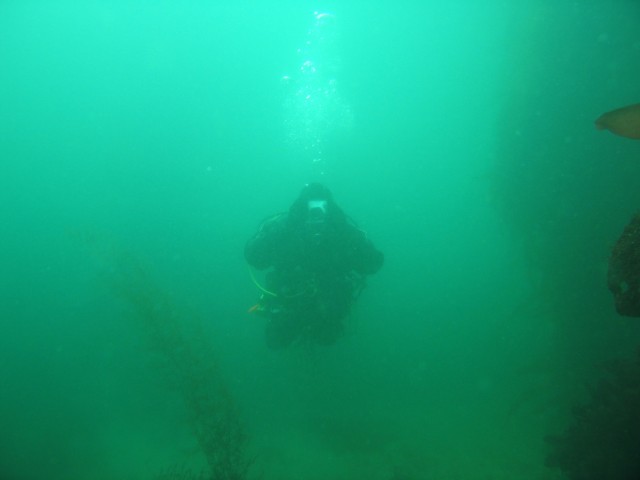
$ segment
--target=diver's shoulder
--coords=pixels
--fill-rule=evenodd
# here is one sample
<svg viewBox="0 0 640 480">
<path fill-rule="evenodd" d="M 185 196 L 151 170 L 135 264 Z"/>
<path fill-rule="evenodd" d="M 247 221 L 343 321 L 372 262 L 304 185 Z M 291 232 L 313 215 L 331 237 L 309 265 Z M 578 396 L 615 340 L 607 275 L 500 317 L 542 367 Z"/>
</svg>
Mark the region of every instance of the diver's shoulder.
<svg viewBox="0 0 640 480">
<path fill-rule="evenodd" d="M 281 231 L 286 226 L 287 222 L 287 218 L 288 214 L 285 212 L 281 212 L 269 216 L 262 220 L 258 229 L 261 233 L 273 233 L 277 231 Z"/>
</svg>

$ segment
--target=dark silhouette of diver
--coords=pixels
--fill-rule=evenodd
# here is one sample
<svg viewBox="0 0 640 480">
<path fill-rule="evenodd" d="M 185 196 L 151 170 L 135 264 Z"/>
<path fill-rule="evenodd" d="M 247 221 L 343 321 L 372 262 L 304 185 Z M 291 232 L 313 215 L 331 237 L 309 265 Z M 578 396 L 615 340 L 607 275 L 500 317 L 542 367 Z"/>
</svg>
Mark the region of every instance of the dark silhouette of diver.
<svg viewBox="0 0 640 480">
<path fill-rule="evenodd" d="M 276 214 L 263 221 L 257 232 L 246 244 L 245 257 L 250 266 L 258 270 L 270 269 L 265 276 L 264 287 L 254 280 L 263 293 L 259 301 L 250 311 L 263 315 L 268 319 L 266 327 L 266 340 L 269 347 L 276 349 L 285 347 L 296 341 L 305 341 L 317 344 L 326 345 L 334 343 L 343 331 L 343 321 L 348 314 L 352 304 L 364 286 L 365 277 L 378 271 L 383 263 L 384 256 L 334 201 L 329 189 L 317 183 L 312 183 L 305 186 L 287 213 Z"/>
</svg>

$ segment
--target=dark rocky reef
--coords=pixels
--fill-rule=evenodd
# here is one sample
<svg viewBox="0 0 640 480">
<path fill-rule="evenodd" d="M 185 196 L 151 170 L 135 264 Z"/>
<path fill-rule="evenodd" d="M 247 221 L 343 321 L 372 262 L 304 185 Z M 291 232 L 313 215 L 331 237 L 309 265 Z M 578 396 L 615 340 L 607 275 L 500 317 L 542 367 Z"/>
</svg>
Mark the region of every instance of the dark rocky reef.
<svg viewBox="0 0 640 480">
<path fill-rule="evenodd" d="M 617 242 L 610 257 L 608 275 L 608 287 L 614 296 L 616 311 L 622 316 L 640 317 L 640 212 L 637 212 L 626 227 Z"/>
<path fill-rule="evenodd" d="M 573 408 L 571 424 L 559 435 L 546 437 L 549 448 L 547 459 L 547 467 L 561 469 L 570 480 L 640 480 L 640 350 L 634 358 L 610 362 L 606 367 L 606 375 L 594 386 L 589 389 L 589 397 L 586 402 Z"/>
</svg>

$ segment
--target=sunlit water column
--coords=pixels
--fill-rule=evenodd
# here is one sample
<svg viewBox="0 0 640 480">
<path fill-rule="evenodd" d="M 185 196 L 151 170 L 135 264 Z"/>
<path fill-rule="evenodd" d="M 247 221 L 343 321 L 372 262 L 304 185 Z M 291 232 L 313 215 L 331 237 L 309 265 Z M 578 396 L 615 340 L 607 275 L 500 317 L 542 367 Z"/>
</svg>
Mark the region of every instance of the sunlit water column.
<svg viewBox="0 0 640 480">
<path fill-rule="evenodd" d="M 310 163 L 312 175 L 321 176 L 326 175 L 327 163 L 323 150 L 333 135 L 350 130 L 353 122 L 353 114 L 350 107 L 341 96 L 338 89 L 338 78 L 341 70 L 337 27 L 335 16 L 328 13 L 314 12 L 314 19 L 303 46 L 297 52 L 299 61 L 297 70 L 291 75 L 284 75 L 283 80 L 287 90 L 284 105 L 284 118 L 287 143 L 302 160 Z"/>
</svg>

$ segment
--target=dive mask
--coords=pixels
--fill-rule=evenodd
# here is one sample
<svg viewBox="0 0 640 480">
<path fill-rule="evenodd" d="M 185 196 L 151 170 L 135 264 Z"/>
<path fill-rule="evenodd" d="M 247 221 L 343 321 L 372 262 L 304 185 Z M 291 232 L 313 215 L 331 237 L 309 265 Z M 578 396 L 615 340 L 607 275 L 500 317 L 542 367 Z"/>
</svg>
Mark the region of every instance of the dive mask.
<svg viewBox="0 0 640 480">
<path fill-rule="evenodd" d="M 327 200 L 310 200 L 307 205 L 308 209 L 307 214 L 307 223 L 324 223 L 326 219 L 327 213 Z"/>
<path fill-rule="evenodd" d="M 315 241 L 319 241 L 323 235 L 326 225 L 328 210 L 327 200 L 310 200 L 307 204 L 306 230 L 308 235 Z"/>
</svg>

